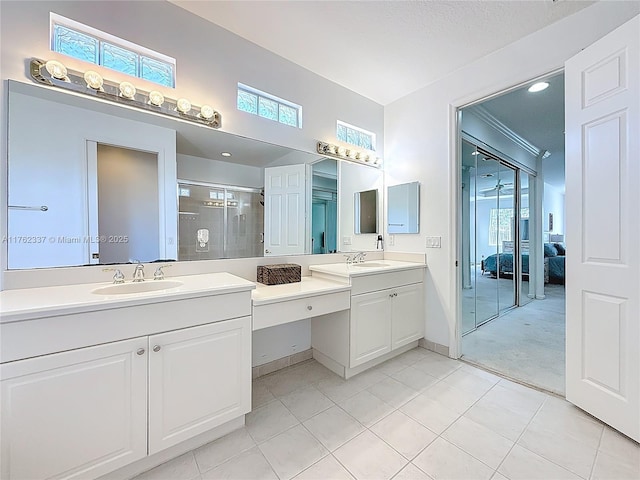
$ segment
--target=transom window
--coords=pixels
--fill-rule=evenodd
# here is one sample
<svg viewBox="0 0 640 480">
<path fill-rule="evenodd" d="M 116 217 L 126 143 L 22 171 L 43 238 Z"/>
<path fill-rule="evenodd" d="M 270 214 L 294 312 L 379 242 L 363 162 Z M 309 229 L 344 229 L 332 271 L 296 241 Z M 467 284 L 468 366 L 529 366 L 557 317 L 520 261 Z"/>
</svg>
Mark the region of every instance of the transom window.
<svg viewBox="0 0 640 480">
<path fill-rule="evenodd" d="M 238 110 L 242 111 L 275 121 L 287 125 L 295 127 L 302 128 L 302 107 L 294 103 L 240 83 L 238 83 L 237 98 L 237 106 Z"/>
<path fill-rule="evenodd" d="M 143 79 L 171 88 L 175 87 L 175 71 L 176 63 L 175 59 L 132 43 L 70 19 L 51 13 L 50 17 L 51 25 L 51 50 L 84 61 L 112 69 L 131 76 Z"/>
<path fill-rule="evenodd" d="M 375 150 L 375 133 L 363 129 L 338 120 L 337 123 L 337 128 L 336 137 L 341 141 L 369 150 Z"/>
</svg>

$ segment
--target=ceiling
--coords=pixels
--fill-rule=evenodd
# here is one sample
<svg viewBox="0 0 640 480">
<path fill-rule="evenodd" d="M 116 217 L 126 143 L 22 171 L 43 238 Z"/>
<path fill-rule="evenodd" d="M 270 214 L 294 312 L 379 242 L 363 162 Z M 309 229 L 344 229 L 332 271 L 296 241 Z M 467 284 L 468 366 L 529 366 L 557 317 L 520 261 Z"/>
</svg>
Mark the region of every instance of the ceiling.
<svg viewBox="0 0 640 480">
<path fill-rule="evenodd" d="M 386 105 L 451 73 L 459 68 L 588 6 L 595 2 L 554 0 L 460 1 L 397 0 L 375 1 L 237 1 L 169 0 L 175 4 L 324 77 L 381 104 Z"/>
</svg>

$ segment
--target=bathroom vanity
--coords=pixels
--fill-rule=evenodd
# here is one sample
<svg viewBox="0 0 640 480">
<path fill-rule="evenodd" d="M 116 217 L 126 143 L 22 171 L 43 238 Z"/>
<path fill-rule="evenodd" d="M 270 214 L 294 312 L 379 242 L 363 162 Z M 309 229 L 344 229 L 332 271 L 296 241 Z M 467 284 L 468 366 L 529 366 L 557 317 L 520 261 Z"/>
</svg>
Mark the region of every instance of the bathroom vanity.
<svg viewBox="0 0 640 480">
<path fill-rule="evenodd" d="M 312 277 L 350 285 L 350 309 L 314 318 L 312 322 L 312 346 L 315 359 L 342 377 L 348 378 L 411 348 L 415 347 L 419 339 L 424 337 L 425 326 L 423 285 L 425 264 L 390 260 L 347 264 L 333 264 L 310 266 Z"/>
<path fill-rule="evenodd" d="M 251 405 L 251 291 L 256 284 L 227 273 L 215 273 L 122 285 L 87 284 L 5 291 L 1 293 L 2 309 L 0 320 L 1 356 L 0 372 L 2 395 L 1 477 L 8 480 L 18 478 L 95 478 L 203 435 L 200 445 L 242 425 Z"/>
</svg>

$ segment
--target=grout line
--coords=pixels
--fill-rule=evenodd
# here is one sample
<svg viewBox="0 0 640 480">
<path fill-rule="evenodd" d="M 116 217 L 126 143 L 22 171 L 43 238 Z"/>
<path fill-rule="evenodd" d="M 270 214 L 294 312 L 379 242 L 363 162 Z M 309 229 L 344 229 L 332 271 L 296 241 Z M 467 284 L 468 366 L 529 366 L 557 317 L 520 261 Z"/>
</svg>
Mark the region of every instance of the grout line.
<svg viewBox="0 0 640 480">
<path fill-rule="evenodd" d="M 603 426 L 598 443 L 598 445 L 596 451 L 590 471 L 589 475 L 589 479 L 593 478 L 593 475 L 595 470 L 595 466 L 597 462 L 597 460 L 600 454 L 600 446 L 602 445 L 602 441 L 604 437 L 605 427 Z"/>
</svg>

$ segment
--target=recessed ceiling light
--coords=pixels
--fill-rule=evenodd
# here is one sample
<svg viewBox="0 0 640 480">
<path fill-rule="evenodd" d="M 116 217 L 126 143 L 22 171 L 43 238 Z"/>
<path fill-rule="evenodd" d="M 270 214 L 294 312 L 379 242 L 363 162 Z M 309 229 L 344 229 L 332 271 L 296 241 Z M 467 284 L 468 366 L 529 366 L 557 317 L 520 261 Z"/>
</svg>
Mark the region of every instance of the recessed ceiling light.
<svg viewBox="0 0 640 480">
<path fill-rule="evenodd" d="M 480 154 L 479 153 L 478 151 L 477 151 L 475 151 L 470 154 L 475 156 Z"/>
<path fill-rule="evenodd" d="M 231 153 L 227 152 L 221 152 L 221 156 L 226 157 L 231 157 L 232 155 Z"/>
<path fill-rule="evenodd" d="M 489 178 L 494 176 L 493 174 L 489 173 L 485 174 L 480 175 L 481 178 Z"/>
<path fill-rule="evenodd" d="M 529 87 L 528 91 L 532 93 L 539 92 L 549 87 L 549 83 L 547 82 L 537 82 Z"/>
</svg>

